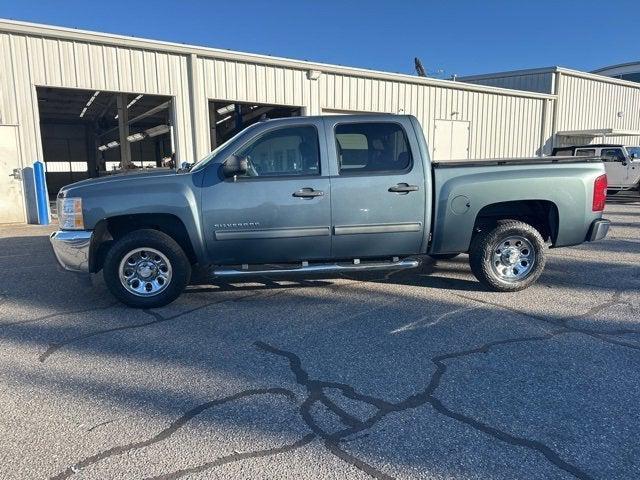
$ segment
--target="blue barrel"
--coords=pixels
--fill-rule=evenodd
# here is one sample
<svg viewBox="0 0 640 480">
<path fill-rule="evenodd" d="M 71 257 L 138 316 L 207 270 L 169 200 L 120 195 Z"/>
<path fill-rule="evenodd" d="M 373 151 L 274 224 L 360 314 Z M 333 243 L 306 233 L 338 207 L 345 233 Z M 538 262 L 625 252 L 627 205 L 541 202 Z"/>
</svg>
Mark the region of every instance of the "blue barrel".
<svg viewBox="0 0 640 480">
<path fill-rule="evenodd" d="M 49 212 L 49 202 L 46 182 L 46 178 L 44 164 L 40 161 L 36 161 L 33 166 L 35 190 L 37 203 L 38 223 L 42 225 L 47 225 L 50 223 Z"/>
</svg>

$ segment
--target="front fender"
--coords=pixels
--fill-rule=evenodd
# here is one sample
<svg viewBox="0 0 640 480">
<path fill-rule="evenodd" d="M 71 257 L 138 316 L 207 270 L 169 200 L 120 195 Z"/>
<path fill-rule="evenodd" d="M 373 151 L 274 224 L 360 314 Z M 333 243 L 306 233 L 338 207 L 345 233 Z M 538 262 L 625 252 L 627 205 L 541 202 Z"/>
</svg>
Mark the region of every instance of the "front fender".
<svg viewBox="0 0 640 480">
<path fill-rule="evenodd" d="M 206 258 L 199 212 L 200 186 L 196 183 L 202 179 L 194 175 L 173 175 L 146 178 L 128 178 L 124 176 L 111 181 L 93 185 L 71 188 L 66 195 L 82 197 L 83 203 L 83 212 L 86 229 L 93 230 L 102 222 L 112 217 L 145 214 L 166 214 L 175 216 L 184 224 L 195 254 L 199 261 Z"/>
</svg>

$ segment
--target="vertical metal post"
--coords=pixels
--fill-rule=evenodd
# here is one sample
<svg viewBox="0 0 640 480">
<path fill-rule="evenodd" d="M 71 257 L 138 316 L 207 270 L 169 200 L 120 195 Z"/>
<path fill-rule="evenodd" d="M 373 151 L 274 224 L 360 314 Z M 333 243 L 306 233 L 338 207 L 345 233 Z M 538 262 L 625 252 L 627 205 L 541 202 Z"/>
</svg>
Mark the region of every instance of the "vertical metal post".
<svg viewBox="0 0 640 480">
<path fill-rule="evenodd" d="M 173 164 L 173 168 L 179 168 L 176 161 L 175 137 L 175 136 L 173 123 L 169 122 L 170 134 L 170 143 L 171 157 Z"/>
<path fill-rule="evenodd" d="M 218 146 L 217 133 L 217 125 L 216 123 L 218 119 L 214 101 L 208 101 L 209 117 L 210 146 L 210 150 L 214 149 Z"/>
<path fill-rule="evenodd" d="M 41 225 L 47 225 L 50 223 L 49 208 L 49 204 L 44 163 L 40 161 L 36 161 L 33 166 L 33 172 L 37 205 L 38 223 Z"/>
<path fill-rule="evenodd" d="M 235 105 L 235 121 L 236 133 L 242 130 L 243 129 L 242 110 L 242 105 L 238 103 L 236 104 Z"/>
<path fill-rule="evenodd" d="M 117 97 L 118 122 L 121 163 L 121 167 L 123 170 L 131 168 L 132 163 L 131 160 L 131 152 L 130 145 L 127 139 L 129 135 L 129 127 L 127 103 L 127 94 L 118 94 Z"/>
</svg>

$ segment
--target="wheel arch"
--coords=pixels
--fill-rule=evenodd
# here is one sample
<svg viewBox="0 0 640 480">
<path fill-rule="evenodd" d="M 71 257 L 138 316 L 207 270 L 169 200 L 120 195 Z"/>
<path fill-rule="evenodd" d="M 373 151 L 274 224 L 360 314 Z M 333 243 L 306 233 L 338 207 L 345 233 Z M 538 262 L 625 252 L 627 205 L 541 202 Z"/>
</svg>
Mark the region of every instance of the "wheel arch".
<svg viewBox="0 0 640 480">
<path fill-rule="evenodd" d="M 547 200 L 515 200 L 489 204 L 480 209 L 475 217 L 473 231 L 474 236 L 479 232 L 495 226 L 499 221 L 508 219 L 521 221 L 530 225 L 540 232 L 544 240 L 549 240 L 553 244 L 556 242 L 559 229 L 559 214 L 558 207 L 554 202 Z"/>
<path fill-rule="evenodd" d="M 134 214 L 109 217 L 98 222 L 95 227 L 90 250 L 90 272 L 95 273 L 102 269 L 106 256 L 113 243 L 127 234 L 134 231 L 144 229 L 152 229 L 165 233 L 178 243 L 183 250 L 192 265 L 198 262 L 197 255 L 185 225 L 180 218 L 173 214 L 159 213 L 145 213 L 143 214 Z"/>
</svg>

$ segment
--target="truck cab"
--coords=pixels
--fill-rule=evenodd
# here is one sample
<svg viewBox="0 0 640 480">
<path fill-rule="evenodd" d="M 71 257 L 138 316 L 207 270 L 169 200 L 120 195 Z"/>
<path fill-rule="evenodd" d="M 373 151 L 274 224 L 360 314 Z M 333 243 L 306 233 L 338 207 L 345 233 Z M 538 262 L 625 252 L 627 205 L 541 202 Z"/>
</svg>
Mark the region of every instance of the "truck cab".
<svg viewBox="0 0 640 480">
<path fill-rule="evenodd" d="M 207 238 L 206 246 L 211 264 L 250 264 L 288 261 L 403 256 L 417 253 L 426 249 L 429 222 L 431 170 L 421 155 L 411 154 L 420 150 L 411 120 L 405 116 L 371 116 L 357 120 L 347 117 L 306 117 L 261 123 L 227 147 L 228 152 L 220 152 L 212 162 L 227 161 L 223 169 L 194 166 L 193 173 L 206 169 L 204 183 L 210 187 L 202 190 L 201 216 L 203 229 L 214 234 Z M 241 159 L 244 165 L 235 164 L 234 159 Z M 237 249 L 238 242 L 242 242 L 244 249 Z"/>
<path fill-rule="evenodd" d="M 561 155 L 568 155 L 592 157 L 597 156 L 601 157 L 604 164 L 607 175 L 609 187 L 610 191 L 629 190 L 638 190 L 640 183 L 640 147 L 636 146 L 626 146 L 618 144 L 596 144 L 592 145 L 576 146 L 556 148 L 552 151 L 554 156 Z"/>
</svg>

